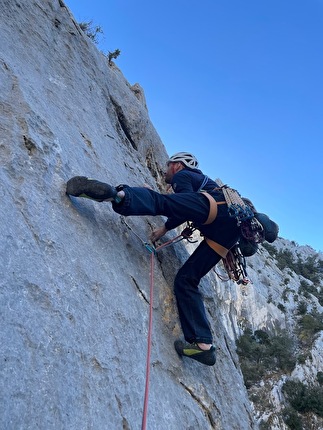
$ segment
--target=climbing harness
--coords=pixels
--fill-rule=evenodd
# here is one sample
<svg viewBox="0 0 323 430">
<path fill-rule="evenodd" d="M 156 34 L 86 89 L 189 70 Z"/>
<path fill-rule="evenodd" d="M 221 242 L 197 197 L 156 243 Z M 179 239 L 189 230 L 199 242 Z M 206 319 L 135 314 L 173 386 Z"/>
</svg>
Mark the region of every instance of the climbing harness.
<svg viewBox="0 0 323 430">
<path fill-rule="evenodd" d="M 146 370 L 146 376 L 144 400 L 142 423 L 142 430 L 146 429 L 148 410 L 149 385 L 150 379 L 150 365 L 151 349 L 152 329 L 153 307 L 154 276 L 154 258 L 159 250 L 185 239 L 191 243 L 197 242 L 192 239 L 192 233 L 196 230 L 192 223 L 188 222 L 186 227 L 181 233 L 181 234 L 172 239 L 157 247 L 143 240 L 133 229 L 127 222 L 124 216 L 121 216 L 121 221 L 141 242 L 145 248 L 149 251 L 151 255 L 150 264 L 150 285 L 149 308 L 149 319 L 148 326 L 147 347 Z"/>
</svg>

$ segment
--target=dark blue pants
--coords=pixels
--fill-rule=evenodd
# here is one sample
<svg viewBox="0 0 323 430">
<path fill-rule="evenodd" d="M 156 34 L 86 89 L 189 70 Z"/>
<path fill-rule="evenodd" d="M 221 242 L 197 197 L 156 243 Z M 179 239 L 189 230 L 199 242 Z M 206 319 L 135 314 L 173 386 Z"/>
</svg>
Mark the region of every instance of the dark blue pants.
<svg viewBox="0 0 323 430">
<path fill-rule="evenodd" d="M 228 216 L 226 205 L 221 205 L 216 219 L 210 226 L 202 226 L 209 214 L 209 203 L 206 197 L 199 193 L 182 193 L 166 195 L 144 188 L 124 187 L 125 197 L 120 205 L 113 202 L 113 209 L 118 213 L 125 216 L 134 215 L 162 215 L 180 220 L 179 224 L 188 221 L 193 221 L 196 227 L 209 238 L 214 240 L 229 249 L 238 241 L 239 231 L 234 220 Z M 196 249 L 176 275 L 174 283 L 174 288 L 179 314 L 182 329 L 186 340 L 191 343 L 195 342 L 202 343 L 212 343 L 212 335 L 206 314 L 202 296 L 198 288 L 200 280 L 220 261 L 221 257 L 203 241 Z"/>
<path fill-rule="evenodd" d="M 221 257 L 207 245 L 206 241 L 202 241 L 178 272 L 175 278 L 174 284 L 174 288 L 180 320 L 185 339 L 192 344 L 194 342 L 212 344 L 212 336 L 202 297 L 198 287 L 200 280 L 204 276 L 220 261 Z"/>
<path fill-rule="evenodd" d="M 113 204 L 114 211 L 126 216 L 131 215 L 162 215 L 178 219 L 183 223 L 187 220 L 188 215 L 191 221 L 201 224 L 206 221 L 209 211 L 209 203 L 205 196 L 200 193 L 195 193 L 161 194 L 147 188 L 132 187 L 124 186 L 125 197 L 121 204 Z"/>
</svg>

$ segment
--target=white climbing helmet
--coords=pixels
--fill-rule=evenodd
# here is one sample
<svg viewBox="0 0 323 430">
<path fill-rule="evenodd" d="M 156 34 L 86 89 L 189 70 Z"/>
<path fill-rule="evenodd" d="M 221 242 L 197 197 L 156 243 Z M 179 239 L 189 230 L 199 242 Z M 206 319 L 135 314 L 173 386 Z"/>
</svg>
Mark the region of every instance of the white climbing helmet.
<svg viewBox="0 0 323 430">
<path fill-rule="evenodd" d="M 178 152 L 170 157 L 168 161 L 169 162 L 182 162 L 186 167 L 193 168 L 198 168 L 199 163 L 195 156 L 190 153 L 184 152 Z"/>
</svg>

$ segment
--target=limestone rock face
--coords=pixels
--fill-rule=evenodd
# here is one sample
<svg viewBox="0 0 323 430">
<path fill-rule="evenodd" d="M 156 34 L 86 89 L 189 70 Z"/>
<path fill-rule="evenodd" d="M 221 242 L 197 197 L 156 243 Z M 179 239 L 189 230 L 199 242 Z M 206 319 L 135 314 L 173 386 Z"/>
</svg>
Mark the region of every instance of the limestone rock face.
<svg viewBox="0 0 323 430">
<path fill-rule="evenodd" d="M 0 252 L 0 323 L 0 427 L 7 430 L 26 429 L 137 429 L 141 426 L 145 379 L 150 280 L 149 275 L 150 253 L 112 210 L 109 203 L 98 203 L 83 199 L 67 198 L 64 184 L 72 176 L 85 175 L 114 184 L 125 183 L 138 186 L 146 183 L 157 190 L 163 191 L 162 175 L 167 153 L 149 118 L 143 91 L 139 85 L 130 86 L 116 65 L 111 65 L 81 30 L 62 0 L 0 0 L 0 158 L 1 233 Z M 218 350 L 217 365 L 211 368 L 189 360 L 180 360 L 173 349 L 173 341 L 181 334 L 171 284 L 177 270 L 188 255 L 187 248 L 181 243 L 158 254 L 155 260 L 154 318 L 148 415 L 148 429 L 208 429 L 239 430 L 256 428 L 235 351 L 233 329 L 223 315 L 222 298 L 216 295 L 217 283 L 214 273 L 204 279 L 202 284 Z M 152 228 L 162 223 L 164 219 L 144 217 L 127 219 L 136 233 L 146 241 Z"/>
</svg>

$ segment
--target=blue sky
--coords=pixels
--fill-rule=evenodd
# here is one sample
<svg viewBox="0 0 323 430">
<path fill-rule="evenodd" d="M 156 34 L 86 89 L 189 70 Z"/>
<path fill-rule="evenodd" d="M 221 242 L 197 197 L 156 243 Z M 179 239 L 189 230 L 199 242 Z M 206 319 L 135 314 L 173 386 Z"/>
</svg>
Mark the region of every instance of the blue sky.
<svg viewBox="0 0 323 430">
<path fill-rule="evenodd" d="M 115 62 L 131 85 L 138 82 L 144 88 L 150 117 L 169 154 L 183 150 L 193 152 L 199 160 L 201 169 L 212 178 L 219 178 L 252 200 L 258 211 L 265 213 L 280 225 L 280 236 L 323 252 L 323 201 L 321 188 L 323 180 L 323 0 L 207 0 L 198 3 L 191 0 L 136 1 L 130 0 L 64 0 L 77 22 L 91 21 L 102 28 L 103 34 L 98 36 L 98 48 L 105 53 L 118 49 L 122 52 Z"/>
</svg>

